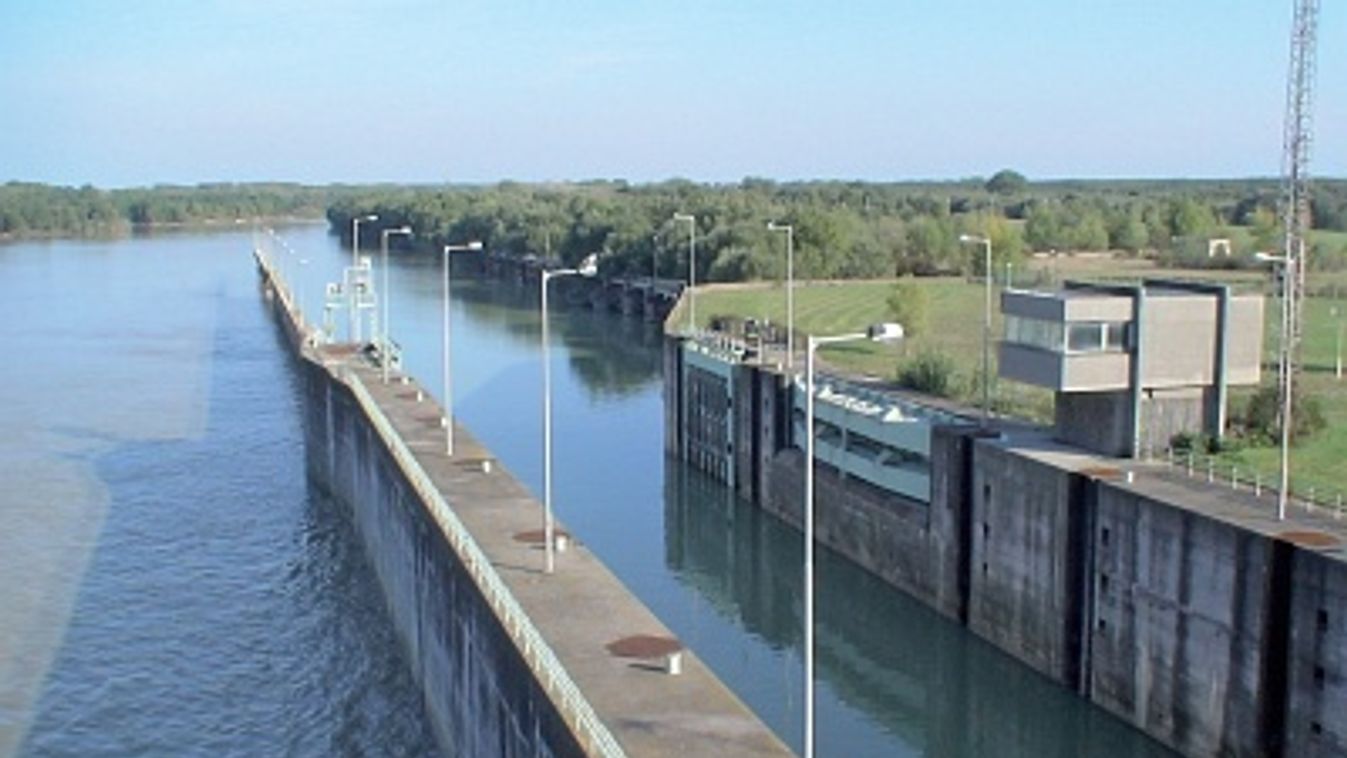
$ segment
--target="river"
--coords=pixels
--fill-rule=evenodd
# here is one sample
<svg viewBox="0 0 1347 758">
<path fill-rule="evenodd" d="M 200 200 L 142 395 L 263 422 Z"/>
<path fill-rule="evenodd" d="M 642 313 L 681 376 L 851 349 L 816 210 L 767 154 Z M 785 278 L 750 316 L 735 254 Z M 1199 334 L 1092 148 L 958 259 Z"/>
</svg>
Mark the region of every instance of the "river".
<svg viewBox="0 0 1347 758">
<path fill-rule="evenodd" d="M 435 749 L 369 567 L 342 513 L 305 481 L 299 396 L 289 360 L 258 295 L 247 232 L 173 234 L 108 241 L 20 243 L 0 247 L 0 269 L 16 319 L 0 389 L 0 510 L 8 526 L 0 537 L 0 755 L 426 754 Z M 554 312 L 555 501 L 559 517 L 792 747 L 801 749 L 801 540 L 798 534 L 662 453 L 659 334 L 650 324 L 580 309 Z M 824 550 L 818 565 L 818 754 L 844 756 L 1136 756 L 1165 754 L 1163 748 Z M 535 493 L 541 484 L 539 324 L 533 288 L 476 279 L 456 268 L 452 301 L 456 415 Z M 441 289 L 437 256 L 394 255 L 391 270 L 391 323 L 411 372 L 436 388 L 440 370 Z M 281 230 L 295 254 L 281 253 L 310 310 L 349 257 L 320 224 Z"/>
</svg>

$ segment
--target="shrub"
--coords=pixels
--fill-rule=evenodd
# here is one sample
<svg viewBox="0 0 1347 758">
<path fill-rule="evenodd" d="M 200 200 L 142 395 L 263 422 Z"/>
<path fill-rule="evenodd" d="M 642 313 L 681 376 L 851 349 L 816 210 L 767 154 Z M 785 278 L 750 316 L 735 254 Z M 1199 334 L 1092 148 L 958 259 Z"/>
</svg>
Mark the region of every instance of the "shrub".
<svg viewBox="0 0 1347 758">
<path fill-rule="evenodd" d="M 1280 440 L 1280 430 L 1278 422 L 1281 408 L 1278 387 L 1266 386 L 1258 390 L 1249 400 L 1244 414 L 1243 425 L 1246 434 L 1270 443 Z M 1291 434 L 1292 442 L 1297 442 L 1310 437 L 1327 426 L 1319 397 L 1306 394 L 1298 388 L 1294 392 L 1292 400 L 1293 405 Z"/>
<path fill-rule="evenodd" d="M 935 350 L 925 349 L 899 369 L 898 383 L 902 386 L 924 393 L 940 397 L 951 397 L 956 384 L 956 372 L 953 360 L 943 353 Z"/>
</svg>

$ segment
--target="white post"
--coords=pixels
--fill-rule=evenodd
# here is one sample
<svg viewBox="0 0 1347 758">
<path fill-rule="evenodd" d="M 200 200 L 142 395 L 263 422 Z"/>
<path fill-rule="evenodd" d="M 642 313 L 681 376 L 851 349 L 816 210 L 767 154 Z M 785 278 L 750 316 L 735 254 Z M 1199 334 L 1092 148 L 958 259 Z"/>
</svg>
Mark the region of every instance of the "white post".
<svg viewBox="0 0 1347 758">
<path fill-rule="evenodd" d="M 391 292 L 389 286 L 389 258 L 388 239 L 391 234 L 412 235 L 412 230 L 408 225 L 395 229 L 384 229 L 381 233 L 382 263 L 382 290 L 381 294 L 382 308 L 381 360 L 382 366 L 382 380 L 385 385 L 389 382 L 390 334 L 389 328 Z"/>
<path fill-rule="evenodd" d="M 696 239 L 696 219 L 694 214 L 675 213 L 673 218 L 677 221 L 687 221 L 690 225 L 689 279 L 689 313 L 688 326 L 689 332 L 695 331 L 696 327 L 695 302 L 695 291 L 696 281 L 695 277 Z"/>
<path fill-rule="evenodd" d="M 452 407 L 451 361 L 450 285 L 450 262 L 451 246 L 445 245 L 443 251 L 442 345 L 442 376 L 446 433 L 446 455 L 450 456 L 454 455 L 454 421 Z"/>
<path fill-rule="evenodd" d="M 543 434 L 544 478 L 543 486 L 544 496 L 544 529 L 545 573 L 552 574 L 555 569 L 554 540 L 554 529 L 552 509 L 552 421 L 551 398 L 550 345 L 548 299 L 548 282 L 552 275 L 544 268 L 541 272 L 541 341 L 543 377 Z"/>
<path fill-rule="evenodd" d="M 814 674 L 814 465 L 815 458 L 814 403 L 814 367 L 817 339 L 811 334 L 807 341 L 806 370 L 806 441 L 804 522 L 805 526 L 804 536 L 805 546 L 804 572 L 805 598 L 804 612 L 805 640 L 805 713 L 804 742 L 806 758 L 814 758 L 814 713 L 815 707 Z"/>
<path fill-rule="evenodd" d="M 794 313 L 793 294 L 794 285 L 793 268 L 793 225 L 778 225 L 774 222 L 769 222 L 767 227 L 771 230 L 778 230 L 786 232 L 787 248 L 787 360 L 787 369 L 793 368 L 793 354 Z"/>
</svg>

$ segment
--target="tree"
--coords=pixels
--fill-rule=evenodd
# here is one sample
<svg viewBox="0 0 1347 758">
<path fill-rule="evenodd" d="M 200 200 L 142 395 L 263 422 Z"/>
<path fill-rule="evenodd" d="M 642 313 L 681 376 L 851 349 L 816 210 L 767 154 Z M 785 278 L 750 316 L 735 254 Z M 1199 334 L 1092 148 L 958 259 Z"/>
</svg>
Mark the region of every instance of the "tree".
<svg viewBox="0 0 1347 758">
<path fill-rule="evenodd" d="M 928 290 L 910 277 L 906 277 L 895 284 L 886 301 L 890 317 L 904 327 L 906 338 L 912 338 L 926 333 L 929 308 L 929 295 Z"/>
<path fill-rule="evenodd" d="M 1004 195 L 1021 193 L 1028 187 L 1027 179 L 1021 174 L 1009 169 L 1003 169 L 994 174 L 985 184 L 986 190 L 994 194 Z"/>
</svg>

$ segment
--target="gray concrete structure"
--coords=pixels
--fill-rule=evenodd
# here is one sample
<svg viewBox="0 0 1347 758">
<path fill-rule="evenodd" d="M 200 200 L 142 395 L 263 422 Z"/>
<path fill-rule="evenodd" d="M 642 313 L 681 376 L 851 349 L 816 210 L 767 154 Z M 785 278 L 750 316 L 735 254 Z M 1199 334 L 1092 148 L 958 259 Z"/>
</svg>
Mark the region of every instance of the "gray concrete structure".
<svg viewBox="0 0 1347 758">
<path fill-rule="evenodd" d="M 999 348 L 999 376 L 1052 389 L 1056 395 L 1055 426 L 1059 439 L 1108 455 L 1131 456 L 1167 448 L 1170 438 L 1181 432 L 1202 433 L 1219 438 L 1225 430 L 1228 387 L 1259 382 L 1262 341 L 1262 296 L 1233 294 L 1226 285 L 1149 279 L 1138 285 L 1096 285 L 1069 282 L 1061 292 L 1004 291 L 1001 300 L 1006 330 Z"/>
<path fill-rule="evenodd" d="M 1003 423 L 984 433 L 969 425 L 932 425 L 929 431 L 928 495 L 923 500 L 847 472 L 844 459 L 816 462 L 817 539 L 895 587 L 927 603 L 1008 654 L 1174 749 L 1191 756 L 1347 756 L 1347 523 L 1324 515 L 1295 513 L 1293 522 L 1279 522 L 1270 497 L 1185 477 L 1177 469 L 1063 443 L 1056 431 Z M 802 515 L 804 458 L 792 436 L 793 396 L 778 369 L 729 350 L 723 353 L 734 410 L 728 435 L 752 464 L 712 469 L 752 502 L 798 527 Z M 1213 380 L 1221 371 L 1216 354 L 1236 355 L 1243 368 L 1223 370 L 1237 381 L 1257 377 L 1244 346 L 1229 343 L 1188 362 L 1152 368 L 1128 358 L 1127 373 L 1157 383 L 1137 397 L 1141 410 L 1187 417 L 1175 424 L 1207 420 L 1215 386 L 1194 390 L 1183 382 Z M 666 373 L 666 416 L 669 451 L 677 455 L 698 400 L 682 387 L 685 373 Z M 1100 436 L 1126 436 L 1136 427 L 1131 403 L 1105 397 L 1090 412 L 1111 420 Z M 1194 298 L 1179 292 L 1151 295 L 1147 301 L 1173 297 L 1173 313 L 1217 317 L 1210 295 Z M 1092 317 L 1123 313 L 1132 301 L 1106 302 L 1096 294 L 1065 298 L 1089 303 Z M 1233 324 L 1259 320 L 1261 304 L 1253 300 L 1223 317 Z M 685 336 L 669 335 L 665 365 L 677 365 Z M 1092 404 L 1095 392 L 1068 393 L 1067 403 Z M 844 427 L 853 423 L 842 413 L 833 420 Z"/>
<path fill-rule="evenodd" d="M 681 674 L 664 674 L 661 660 L 635 660 L 610 653 L 609 644 L 637 634 L 677 642 L 667 628 L 579 541 L 560 556 L 556 574 L 544 575 L 537 539 L 541 508 L 537 501 L 463 427 L 456 428 L 456 455 L 443 453 L 442 409 L 410 378 L 383 385 L 379 370 L 349 345 L 324 344 L 303 322 L 291 296 L 261 256 L 262 287 L 294 352 L 303 387 L 307 462 L 312 479 L 348 511 L 376 573 L 438 741 L 450 755 L 790 755 L 790 751 L 689 650 L 681 650 Z"/>
</svg>

